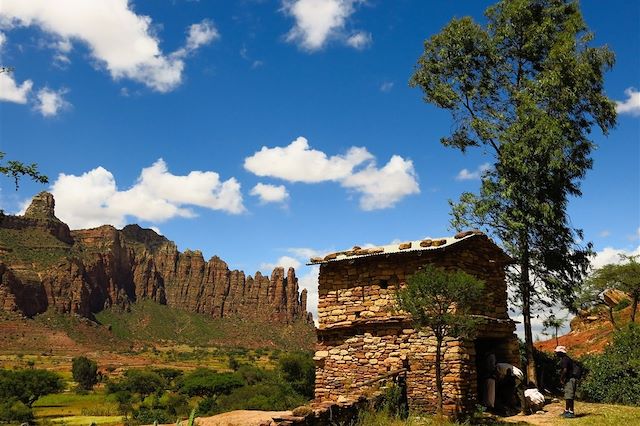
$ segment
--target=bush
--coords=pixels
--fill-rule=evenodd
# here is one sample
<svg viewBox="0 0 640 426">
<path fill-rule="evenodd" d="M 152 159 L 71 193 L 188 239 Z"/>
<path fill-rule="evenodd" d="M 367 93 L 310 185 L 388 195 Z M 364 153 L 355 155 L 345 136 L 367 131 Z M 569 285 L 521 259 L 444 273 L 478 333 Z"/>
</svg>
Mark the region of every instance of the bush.
<svg viewBox="0 0 640 426">
<path fill-rule="evenodd" d="M 174 420 L 165 410 L 149 408 L 145 407 L 141 407 L 140 409 L 134 412 L 133 417 L 135 420 L 141 424 L 154 424 L 154 422 L 163 423 L 170 423 Z"/>
<path fill-rule="evenodd" d="M 11 399 L 0 404 L 0 422 L 4 422 L 11 423 L 15 422 L 20 423 L 27 423 L 32 421 L 34 417 L 31 408 L 19 400 Z"/>
<path fill-rule="evenodd" d="M 224 412 L 234 410 L 256 410 L 275 411 L 292 409 L 306 403 L 307 399 L 294 391 L 291 386 L 281 383 L 262 383 L 254 385 L 246 386 L 236 389 L 228 395 L 222 395 L 216 400 L 217 412 Z"/>
<path fill-rule="evenodd" d="M 578 388 L 579 394 L 578 396 L 587 401 L 607 403 L 617 403 L 631 405 L 640 405 L 640 326 L 632 323 L 615 333 L 612 343 L 607 346 L 603 354 L 586 356 L 582 360 L 588 371 L 586 376 Z"/>
<path fill-rule="evenodd" d="M 86 357 L 82 356 L 80 357 L 76 357 L 72 359 L 72 374 L 74 381 L 76 381 L 81 389 L 87 390 L 91 390 L 98 380 L 97 369 L 97 363 Z"/>
<path fill-rule="evenodd" d="M 107 382 L 106 389 L 107 393 L 111 393 L 126 392 L 141 395 L 143 398 L 151 394 L 163 391 L 166 385 L 165 380 L 157 373 L 150 370 L 138 369 L 131 369 L 124 372 L 124 377 L 119 380 Z"/>
<path fill-rule="evenodd" d="M 245 384 L 237 374 L 229 373 L 218 373 L 210 369 L 200 368 L 182 377 L 179 387 L 180 392 L 190 396 L 213 397 L 222 394 L 228 394 L 234 389 L 241 387 Z"/>
<path fill-rule="evenodd" d="M 48 394 L 61 392 L 65 388 L 62 379 L 58 374 L 46 370 L 30 369 L 24 370 L 0 370 L 0 401 L 4 401 L 17 400 L 30 407 L 40 396 Z"/>
<path fill-rule="evenodd" d="M 284 380 L 290 384 L 295 391 L 309 399 L 314 398 L 315 374 L 315 366 L 313 360 L 312 355 L 307 353 L 298 352 L 281 356 L 278 361 L 279 367 L 283 374 Z"/>
</svg>

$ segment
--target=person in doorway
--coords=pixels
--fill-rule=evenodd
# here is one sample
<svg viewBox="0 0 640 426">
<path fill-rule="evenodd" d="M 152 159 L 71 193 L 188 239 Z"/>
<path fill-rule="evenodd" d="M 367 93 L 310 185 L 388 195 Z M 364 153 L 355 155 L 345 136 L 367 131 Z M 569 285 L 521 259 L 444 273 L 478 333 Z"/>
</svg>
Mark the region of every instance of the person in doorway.
<svg viewBox="0 0 640 426">
<path fill-rule="evenodd" d="M 514 409 L 519 409 L 523 410 L 525 401 L 523 392 L 524 390 L 522 385 L 524 380 L 524 372 L 517 367 L 509 363 L 501 362 L 496 364 L 497 378 L 497 386 L 501 409 L 506 415 L 512 413 Z"/>
<path fill-rule="evenodd" d="M 571 418 L 575 418 L 574 407 L 574 400 L 576 392 L 577 381 L 573 374 L 574 368 L 574 361 L 567 355 L 566 346 L 557 346 L 554 351 L 556 355 L 560 360 L 560 380 L 563 387 L 565 402 L 565 410 L 561 417 Z"/>
<path fill-rule="evenodd" d="M 485 356 L 483 366 L 483 375 L 485 387 L 484 388 L 484 406 L 490 411 L 494 410 L 495 406 L 495 396 L 497 372 L 496 367 L 497 364 L 495 352 L 489 351 Z"/>
</svg>

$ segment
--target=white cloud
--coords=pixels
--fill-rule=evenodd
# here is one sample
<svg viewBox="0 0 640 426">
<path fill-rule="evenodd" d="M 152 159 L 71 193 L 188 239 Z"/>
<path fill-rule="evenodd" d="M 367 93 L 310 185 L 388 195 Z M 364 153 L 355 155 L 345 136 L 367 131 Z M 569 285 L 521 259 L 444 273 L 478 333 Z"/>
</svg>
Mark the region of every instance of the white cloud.
<svg viewBox="0 0 640 426">
<path fill-rule="evenodd" d="M 344 33 L 348 18 L 355 12 L 355 6 L 364 2 L 360 0 L 283 0 L 283 11 L 295 19 L 295 25 L 286 36 L 287 41 L 296 43 L 302 48 L 309 51 L 316 51 L 322 49 L 330 39 L 338 39 L 352 47 L 360 49 L 370 43 L 371 35 L 363 32 L 357 32 L 349 36 Z"/>
<path fill-rule="evenodd" d="M 393 88 L 394 86 L 394 82 L 385 82 L 381 84 L 379 90 L 382 92 L 386 93 L 390 92 Z"/>
<path fill-rule="evenodd" d="M 21 84 L 17 84 L 13 77 L 12 73 L 8 72 L 2 72 L 0 75 L 0 101 L 12 102 L 22 104 L 27 103 L 28 97 L 34 83 L 30 80 L 24 80 Z"/>
<path fill-rule="evenodd" d="M 195 50 L 205 45 L 209 44 L 213 41 L 219 39 L 220 35 L 219 33 L 211 21 L 206 19 L 199 23 L 192 24 L 189 29 L 186 45 L 187 50 Z"/>
<path fill-rule="evenodd" d="M 412 194 L 416 194 L 420 192 L 416 174 L 411 160 L 406 160 L 399 156 L 394 155 L 386 165 L 379 169 L 376 167 L 374 162 L 370 163 L 365 169 L 349 176 L 342 181 L 341 185 L 345 187 L 354 189 L 362 194 L 360 201 L 360 207 L 367 211 L 392 207 L 404 197 Z"/>
<path fill-rule="evenodd" d="M 0 52 L 4 46 L 6 42 L 6 35 L 2 32 L 0 32 Z"/>
<path fill-rule="evenodd" d="M 362 50 L 369 46 L 372 42 L 372 37 L 370 33 L 362 31 L 353 34 L 346 39 L 346 44 L 358 50 Z"/>
<path fill-rule="evenodd" d="M 290 267 L 295 268 L 293 269 L 297 269 L 303 264 L 299 260 L 290 256 L 282 256 L 274 263 L 261 263 L 259 269 L 266 273 L 270 273 L 274 268 L 278 267 L 282 267 L 286 270 Z"/>
<path fill-rule="evenodd" d="M 345 155 L 337 155 L 329 157 L 322 151 L 311 149 L 306 138 L 300 136 L 288 146 L 270 148 L 263 146 L 260 151 L 245 159 L 244 168 L 258 176 L 278 178 L 292 182 L 314 183 L 326 181 L 337 181 L 343 179 L 352 174 L 354 167 L 374 158 L 364 147 L 351 147 Z"/>
<path fill-rule="evenodd" d="M 456 180 L 460 181 L 469 180 L 477 180 L 481 178 L 484 172 L 490 169 L 491 165 L 488 163 L 484 163 L 478 167 L 475 171 L 471 171 L 465 168 L 460 171 L 456 177 Z"/>
<path fill-rule="evenodd" d="M 603 238 L 609 237 L 611 234 L 612 233 L 608 230 L 602 230 L 598 235 Z"/>
<path fill-rule="evenodd" d="M 310 148 L 307 139 L 300 137 L 287 146 L 270 148 L 263 146 L 260 151 L 245 159 L 244 165 L 245 169 L 259 176 L 277 178 L 292 182 L 316 183 L 330 181 L 338 182 L 342 187 L 354 190 L 361 194 L 360 205 L 363 210 L 381 209 L 391 207 L 407 195 L 420 193 L 416 174 L 411 160 L 406 160 L 396 154 L 381 169 L 376 166 L 375 157 L 364 147 L 351 147 L 345 155 L 328 156 L 324 152 Z"/>
<path fill-rule="evenodd" d="M 624 101 L 616 101 L 616 111 L 620 114 L 629 114 L 633 116 L 640 116 L 640 91 L 632 87 L 625 89 L 625 94 L 627 95 L 627 99 Z"/>
<path fill-rule="evenodd" d="M 57 115 L 60 111 L 69 107 L 71 105 L 62 97 L 67 92 L 66 89 L 55 91 L 48 88 L 45 88 L 38 91 L 36 98 L 37 98 L 34 108 L 45 117 L 51 117 Z"/>
<path fill-rule="evenodd" d="M 215 30 L 208 21 L 190 27 L 186 47 L 168 55 L 163 54 L 159 46 L 159 40 L 152 28 L 151 17 L 135 14 L 128 0 L 58 0 L 54 2 L 47 0 L 4 0 L 0 12 L 0 17 L 9 26 L 38 26 L 44 31 L 66 42 L 56 48 L 63 55 L 59 58 L 64 62 L 65 49 L 70 50 L 72 41 L 80 41 L 86 44 L 97 63 L 107 69 L 113 79 L 130 79 L 141 83 L 158 92 L 166 92 L 172 90 L 181 83 L 184 66 L 183 58 L 184 54 L 214 39 Z"/>
<path fill-rule="evenodd" d="M 262 203 L 281 203 L 286 201 L 289 197 L 289 193 L 284 185 L 275 185 L 259 183 L 254 186 L 250 193 L 251 195 L 258 196 Z"/>
<path fill-rule="evenodd" d="M 119 191 L 112 173 L 100 166 L 79 176 L 60 174 L 51 189 L 56 199 L 56 215 L 72 228 L 85 228 L 108 224 L 120 227 L 127 223 L 127 217 L 154 223 L 162 222 L 175 217 L 192 217 L 196 215 L 188 206 L 196 206 L 238 214 L 245 211 L 240 190 L 240 185 L 234 177 L 222 182 L 217 173 L 210 171 L 193 171 L 185 176 L 174 175 L 169 172 L 165 163 L 161 158 L 151 166 L 143 169 L 136 183 L 130 189 Z"/>
<path fill-rule="evenodd" d="M 620 255 L 621 254 L 628 256 L 640 255 L 640 245 L 634 249 L 630 250 L 610 247 L 606 247 L 603 249 L 597 252 L 591 262 L 592 269 L 596 269 L 608 264 L 617 264 L 622 262 Z"/>
</svg>

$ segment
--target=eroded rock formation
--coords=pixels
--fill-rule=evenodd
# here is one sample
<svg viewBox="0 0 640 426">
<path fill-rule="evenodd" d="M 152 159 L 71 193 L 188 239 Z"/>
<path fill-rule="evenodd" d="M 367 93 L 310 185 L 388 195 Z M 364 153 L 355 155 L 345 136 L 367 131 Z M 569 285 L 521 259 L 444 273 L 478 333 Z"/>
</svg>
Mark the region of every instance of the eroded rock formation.
<svg viewBox="0 0 640 426">
<path fill-rule="evenodd" d="M 138 300 L 151 299 L 161 304 L 221 318 L 232 315 L 251 317 L 256 316 L 281 322 L 300 320 L 311 322 L 311 316 L 306 311 L 306 289 L 299 293 L 298 282 L 292 267 L 285 273 L 284 268 L 275 268 L 270 279 L 257 272 L 254 277 L 245 276 L 244 272 L 230 269 L 224 261 L 215 255 L 207 262 L 200 251 L 187 250 L 181 253 L 173 242 L 151 230 L 134 225 L 129 225 L 120 230 L 108 225 L 92 229 L 69 231 L 68 226 L 54 216 L 55 201 L 50 193 L 39 193 L 23 216 L 0 216 L 0 309 L 16 311 L 31 316 L 51 308 L 63 313 L 72 313 L 88 317 L 93 313 L 112 306 L 127 307 Z"/>
</svg>

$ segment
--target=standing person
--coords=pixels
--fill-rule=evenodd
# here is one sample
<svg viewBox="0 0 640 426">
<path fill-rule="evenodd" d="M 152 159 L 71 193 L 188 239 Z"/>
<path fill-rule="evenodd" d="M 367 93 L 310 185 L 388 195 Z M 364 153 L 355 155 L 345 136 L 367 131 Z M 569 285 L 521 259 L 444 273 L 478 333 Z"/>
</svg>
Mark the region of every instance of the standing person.
<svg viewBox="0 0 640 426">
<path fill-rule="evenodd" d="M 576 391 L 577 381 L 573 374 L 574 370 L 574 362 L 567 354 L 565 346 L 557 346 L 554 351 L 556 355 L 560 358 L 560 379 L 564 390 L 565 406 L 565 410 L 562 416 L 566 418 L 575 418 L 574 407 L 574 400 Z"/>
<path fill-rule="evenodd" d="M 484 404 L 490 412 L 495 408 L 495 402 L 496 380 L 497 376 L 496 361 L 496 356 L 493 351 L 489 351 L 485 356 L 483 368 L 483 376 L 485 380 L 484 397 Z"/>
</svg>

